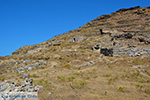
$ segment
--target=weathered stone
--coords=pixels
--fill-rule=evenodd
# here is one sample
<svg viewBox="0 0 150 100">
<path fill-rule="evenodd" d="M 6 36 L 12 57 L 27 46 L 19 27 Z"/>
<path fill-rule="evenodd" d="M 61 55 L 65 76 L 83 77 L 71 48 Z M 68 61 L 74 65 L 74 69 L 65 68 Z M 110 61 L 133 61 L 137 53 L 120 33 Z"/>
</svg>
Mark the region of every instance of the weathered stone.
<svg viewBox="0 0 150 100">
<path fill-rule="evenodd" d="M 27 74 L 24 73 L 23 76 L 23 78 L 27 78 Z"/>
<path fill-rule="evenodd" d="M 94 65 L 95 64 L 94 61 L 90 61 L 87 65 Z"/>
<path fill-rule="evenodd" d="M 70 38 L 70 42 L 82 42 L 84 40 L 84 36 L 77 36 Z"/>
<path fill-rule="evenodd" d="M 0 66 L 0 68 L 6 67 L 8 65 L 4 64 Z"/>
<path fill-rule="evenodd" d="M 28 67 L 27 71 L 28 69 L 28 71 L 32 70 L 32 67 Z"/>
<path fill-rule="evenodd" d="M 0 85 L 0 92 L 2 92 L 9 87 L 9 84 L 7 83 L 3 83 L 1 84 Z"/>
<path fill-rule="evenodd" d="M 128 45 L 129 48 L 133 47 L 137 47 L 135 45 L 129 44 Z"/>
<path fill-rule="evenodd" d="M 110 35 L 111 37 L 111 33 L 109 32 L 103 32 L 101 28 L 100 30 L 99 30 L 101 35 Z"/>
<path fill-rule="evenodd" d="M 24 80 L 24 82 L 18 82 L 20 83 L 16 82 L 8 82 L 6 81 L 0 84 L 0 92 L 2 92 L 8 94 L 12 93 L 13 92 L 39 92 L 37 91 L 41 88 L 43 88 L 43 86 L 38 86 L 40 85 L 34 86 L 33 83 L 33 79 L 28 79 Z"/>
<path fill-rule="evenodd" d="M 113 56 L 129 56 L 133 57 L 147 54 L 150 54 L 150 49 L 140 49 L 136 48 L 132 49 L 123 48 L 119 48 L 115 49 L 115 47 L 113 51 Z"/>
<path fill-rule="evenodd" d="M 100 53 L 101 54 L 105 55 L 106 56 L 113 56 L 113 48 L 101 48 Z"/>
</svg>

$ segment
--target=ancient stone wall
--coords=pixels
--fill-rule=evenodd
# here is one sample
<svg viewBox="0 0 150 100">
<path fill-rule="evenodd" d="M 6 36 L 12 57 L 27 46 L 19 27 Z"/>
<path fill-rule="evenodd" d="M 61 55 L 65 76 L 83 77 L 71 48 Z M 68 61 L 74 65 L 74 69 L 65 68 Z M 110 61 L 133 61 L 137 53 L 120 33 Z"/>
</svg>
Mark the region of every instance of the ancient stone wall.
<svg viewBox="0 0 150 100">
<path fill-rule="evenodd" d="M 141 49 L 135 48 L 131 49 L 127 48 L 113 48 L 113 56 L 117 57 L 124 56 L 129 56 L 133 57 L 143 55 L 150 54 L 150 49 Z"/>
</svg>

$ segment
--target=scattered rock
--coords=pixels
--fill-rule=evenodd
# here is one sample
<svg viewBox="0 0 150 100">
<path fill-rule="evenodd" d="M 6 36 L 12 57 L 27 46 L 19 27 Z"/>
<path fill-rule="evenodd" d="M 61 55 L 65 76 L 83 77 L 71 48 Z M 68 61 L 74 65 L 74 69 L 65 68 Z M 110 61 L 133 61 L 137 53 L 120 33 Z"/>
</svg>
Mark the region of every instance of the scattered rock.
<svg viewBox="0 0 150 100">
<path fill-rule="evenodd" d="M 40 85 L 34 86 L 33 83 L 33 79 L 28 79 L 24 80 L 24 82 L 4 82 L 0 84 L 0 92 L 6 92 L 4 93 L 15 92 L 36 92 L 41 88 L 43 88 L 43 86 L 38 86 Z"/>
<path fill-rule="evenodd" d="M 122 48 L 114 48 L 113 51 L 113 56 L 129 56 L 133 57 L 137 56 L 150 54 L 150 49 L 140 49 L 136 48 L 132 49 Z"/>
<path fill-rule="evenodd" d="M 144 42 L 146 44 L 150 44 L 150 39 L 143 36 L 138 36 L 138 39 L 140 42 Z"/>
<path fill-rule="evenodd" d="M 23 74 L 23 78 L 27 78 L 27 74 Z"/>
<path fill-rule="evenodd" d="M 86 62 L 86 63 L 79 65 L 74 66 L 77 68 L 79 68 L 85 66 L 90 66 L 95 64 L 95 62 L 93 61 L 89 61 L 91 62 Z"/>
<path fill-rule="evenodd" d="M 9 71 L 8 69 L 5 71 L 1 71 L 0 74 L 6 73 L 9 72 L 19 72 L 20 73 L 25 71 L 29 71 L 33 69 L 35 69 L 35 67 L 40 67 L 44 66 L 47 62 L 43 60 L 36 60 L 32 61 L 28 60 L 24 60 L 26 61 L 21 61 L 11 62 L 7 64 L 1 65 L 0 68 L 1 68 L 5 67 L 10 66 L 10 67 Z M 21 66 L 23 67 L 18 68 L 15 66 Z M 23 64 L 26 66 L 23 66 L 21 65 Z"/>
<path fill-rule="evenodd" d="M 136 35 L 136 33 L 128 32 L 124 33 L 123 33 L 112 35 L 110 36 L 114 39 L 132 39 L 132 37 Z"/>
<path fill-rule="evenodd" d="M 95 45 L 97 46 L 91 47 L 91 50 L 99 50 L 100 49 L 99 45 Z"/>
<path fill-rule="evenodd" d="M 128 44 L 128 48 L 132 48 L 133 46 L 135 48 L 137 46 L 130 44 Z"/>
</svg>

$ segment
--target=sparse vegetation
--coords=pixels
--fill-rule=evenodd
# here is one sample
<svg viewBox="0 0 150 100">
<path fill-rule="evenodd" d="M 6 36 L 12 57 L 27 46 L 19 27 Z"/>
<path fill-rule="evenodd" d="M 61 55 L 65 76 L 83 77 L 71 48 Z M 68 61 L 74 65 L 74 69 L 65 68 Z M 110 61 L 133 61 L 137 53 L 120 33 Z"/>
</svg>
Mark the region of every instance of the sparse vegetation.
<svg viewBox="0 0 150 100">
<path fill-rule="evenodd" d="M 41 69 L 45 69 L 44 65 L 43 67 L 42 65 Z"/>
<path fill-rule="evenodd" d="M 145 71 L 150 77 L 150 71 L 149 73 L 146 69 Z"/>
<path fill-rule="evenodd" d="M 124 74 L 123 73 L 122 78 L 131 78 L 129 74 Z"/>
<path fill-rule="evenodd" d="M 76 72 L 72 74 L 79 76 L 81 74 L 77 72 Z"/>
<path fill-rule="evenodd" d="M 5 76 L 1 76 L 0 79 L 0 81 L 4 81 L 6 77 Z"/>
<path fill-rule="evenodd" d="M 92 77 L 94 78 L 98 78 L 98 76 L 96 75 L 94 76 Z"/>
<path fill-rule="evenodd" d="M 67 78 L 69 81 L 73 81 L 75 78 L 75 76 L 71 75 L 73 76 L 68 76 Z"/>
<path fill-rule="evenodd" d="M 73 67 L 69 64 L 65 64 L 64 67 L 65 68 L 69 69 Z"/>
<path fill-rule="evenodd" d="M 31 74 L 30 77 L 38 78 L 39 76 L 35 73 L 33 74 Z"/>
<path fill-rule="evenodd" d="M 118 90 L 122 92 L 124 92 L 126 88 L 127 87 L 119 87 L 119 89 Z"/>
<path fill-rule="evenodd" d="M 141 90 L 143 86 L 139 83 L 136 84 L 140 89 Z"/>
<path fill-rule="evenodd" d="M 109 79 L 108 84 L 110 84 L 118 79 L 119 75 L 118 74 L 113 77 Z"/>
<path fill-rule="evenodd" d="M 64 76 L 57 76 L 58 79 L 62 81 L 65 81 L 66 79 L 66 77 Z"/>
<path fill-rule="evenodd" d="M 110 73 L 108 74 L 103 74 L 104 77 L 108 77 L 112 76 Z"/>
<path fill-rule="evenodd" d="M 88 85 L 88 82 L 84 80 L 74 80 L 71 86 L 74 88 L 76 88 L 80 89 L 86 86 L 87 83 Z"/>
<path fill-rule="evenodd" d="M 139 81 L 137 82 L 144 83 L 149 83 L 150 82 L 150 78 L 142 78 L 137 80 Z"/>
<path fill-rule="evenodd" d="M 150 94 L 150 89 L 145 89 L 145 93 Z"/>
</svg>

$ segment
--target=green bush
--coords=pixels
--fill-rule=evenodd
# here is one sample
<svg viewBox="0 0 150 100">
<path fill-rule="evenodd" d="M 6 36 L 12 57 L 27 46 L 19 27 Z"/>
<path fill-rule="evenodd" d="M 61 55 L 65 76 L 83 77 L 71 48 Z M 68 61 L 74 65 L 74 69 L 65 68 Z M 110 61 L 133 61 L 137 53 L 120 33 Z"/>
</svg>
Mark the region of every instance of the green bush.
<svg viewBox="0 0 150 100">
<path fill-rule="evenodd" d="M 66 77 L 64 76 L 57 76 L 58 79 L 62 81 L 65 81 L 66 79 Z"/>
<path fill-rule="evenodd" d="M 109 77 L 113 75 L 110 74 L 103 74 L 103 77 Z"/>
<path fill-rule="evenodd" d="M 39 76 L 35 73 L 31 75 L 31 77 L 38 78 Z"/>
<path fill-rule="evenodd" d="M 127 87 L 119 87 L 119 89 L 118 90 L 122 92 L 124 92 L 126 88 Z"/>
<path fill-rule="evenodd" d="M 68 78 L 67 78 L 69 81 L 73 81 L 75 78 L 75 76 L 68 76 Z"/>
</svg>

